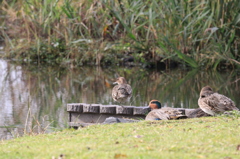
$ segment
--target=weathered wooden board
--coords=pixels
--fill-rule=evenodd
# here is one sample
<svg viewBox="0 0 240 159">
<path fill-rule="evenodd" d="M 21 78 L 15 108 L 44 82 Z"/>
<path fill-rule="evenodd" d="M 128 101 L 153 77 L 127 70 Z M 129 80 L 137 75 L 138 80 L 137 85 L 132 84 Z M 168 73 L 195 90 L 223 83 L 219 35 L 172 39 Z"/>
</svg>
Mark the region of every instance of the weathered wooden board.
<svg viewBox="0 0 240 159">
<path fill-rule="evenodd" d="M 67 105 L 67 111 L 70 112 L 84 113 L 88 114 L 89 113 L 93 113 L 98 114 L 96 113 L 103 114 L 115 114 L 132 115 L 145 115 L 150 111 L 149 107 L 142 107 L 128 106 L 110 105 L 93 104 L 79 103 L 71 103 Z"/>
<path fill-rule="evenodd" d="M 69 103 L 71 104 L 67 104 L 67 111 L 70 112 L 77 112 L 82 113 L 83 111 L 83 105 L 85 105 L 85 103 Z"/>
<path fill-rule="evenodd" d="M 121 106 L 117 106 L 119 107 L 116 107 L 116 114 L 131 115 L 133 115 L 133 110 L 134 106 L 123 106 L 125 107 Z"/>
<path fill-rule="evenodd" d="M 151 111 L 149 107 L 134 107 L 133 110 L 133 115 L 147 115 L 145 114 L 149 113 L 149 111 Z"/>
<path fill-rule="evenodd" d="M 87 104 L 83 105 L 83 113 L 99 113 L 100 108 L 101 104 Z"/>
<path fill-rule="evenodd" d="M 116 105 L 101 105 L 100 108 L 100 112 L 98 113 L 103 114 L 116 114 Z"/>
</svg>

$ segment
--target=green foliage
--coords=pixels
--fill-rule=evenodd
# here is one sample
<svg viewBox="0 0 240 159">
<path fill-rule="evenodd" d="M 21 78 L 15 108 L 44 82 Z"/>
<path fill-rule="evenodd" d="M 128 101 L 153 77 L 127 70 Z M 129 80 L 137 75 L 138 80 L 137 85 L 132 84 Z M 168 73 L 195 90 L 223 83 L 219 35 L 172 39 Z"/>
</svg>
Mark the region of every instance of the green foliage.
<svg viewBox="0 0 240 159">
<path fill-rule="evenodd" d="M 60 39 L 65 42 L 62 43 L 66 57 L 59 54 L 59 58 L 74 61 L 91 62 L 99 64 L 104 63 L 103 59 L 115 56 L 116 48 L 130 43 L 129 47 L 120 49 L 120 54 L 124 54 L 132 51 L 134 56 L 141 59 L 136 61 L 153 62 L 165 62 L 169 59 L 177 63 L 181 63 L 189 66 L 195 68 L 200 66 L 217 68 L 221 65 L 227 65 L 232 67 L 239 65 L 240 35 L 240 14 L 239 10 L 240 0 L 223 0 L 219 1 L 215 0 L 204 0 L 200 1 L 196 0 L 189 1 L 183 0 L 161 0 L 143 1 L 135 0 L 131 1 L 115 0 L 111 1 L 103 0 L 98 1 L 92 0 L 88 1 L 84 0 L 80 2 L 75 0 L 52 0 L 41 1 L 37 0 L 21 1 L 13 1 L 11 2 L 4 0 L 0 6 L 3 10 L 4 14 L 8 16 L 5 21 L 1 30 L 1 35 L 5 40 L 6 45 L 5 52 L 12 52 L 14 56 L 19 57 L 22 52 L 29 53 L 32 47 L 40 49 L 42 44 L 48 47 L 47 54 L 54 54 L 55 49 L 51 50 L 51 44 L 55 43 L 54 39 Z M 88 43 L 84 44 L 84 46 L 80 45 L 79 40 L 90 40 L 96 44 Z M 20 23 L 22 27 L 17 27 L 13 24 L 17 22 Z M 117 60 L 112 63 L 119 63 L 122 59 L 116 58 Z M 99 60 L 95 54 L 103 54 Z M 21 39 L 26 39 L 27 42 L 23 44 Z M 12 38 L 18 39 L 13 43 Z M 92 54 L 90 57 L 83 54 Z M 108 45 L 115 46 L 109 48 Z M 39 54 L 38 50 L 35 54 Z M 37 41 L 40 40 L 41 44 Z"/>
</svg>

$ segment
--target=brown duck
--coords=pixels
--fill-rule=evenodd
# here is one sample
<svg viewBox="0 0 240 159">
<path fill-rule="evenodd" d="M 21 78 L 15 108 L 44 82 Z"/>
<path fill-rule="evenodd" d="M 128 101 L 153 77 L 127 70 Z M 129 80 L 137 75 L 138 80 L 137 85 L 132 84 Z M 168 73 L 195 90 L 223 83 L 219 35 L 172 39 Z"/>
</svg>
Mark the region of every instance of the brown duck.
<svg viewBox="0 0 240 159">
<path fill-rule="evenodd" d="M 118 84 L 117 85 L 113 87 L 112 92 L 112 97 L 114 101 L 121 103 L 129 102 L 131 97 L 132 97 L 132 89 L 130 85 L 128 84 L 127 83 L 126 79 L 123 77 L 118 77 L 116 81 L 115 83 L 114 81 L 114 84 Z"/>
<path fill-rule="evenodd" d="M 149 103 L 149 107 L 151 108 L 151 112 L 149 112 L 145 119 L 146 120 L 165 120 L 176 119 L 180 119 L 187 118 L 187 116 L 181 111 L 173 108 L 167 107 L 163 107 L 162 109 L 161 104 L 158 100 L 151 100 Z"/>
<path fill-rule="evenodd" d="M 224 113 L 222 112 L 228 111 L 239 110 L 235 105 L 235 103 L 229 98 L 221 94 L 214 92 L 213 91 L 211 87 L 207 86 L 206 86 L 201 89 L 200 96 L 198 100 L 198 104 L 201 109 L 208 114 L 212 115 L 213 116 L 217 114 Z"/>
</svg>

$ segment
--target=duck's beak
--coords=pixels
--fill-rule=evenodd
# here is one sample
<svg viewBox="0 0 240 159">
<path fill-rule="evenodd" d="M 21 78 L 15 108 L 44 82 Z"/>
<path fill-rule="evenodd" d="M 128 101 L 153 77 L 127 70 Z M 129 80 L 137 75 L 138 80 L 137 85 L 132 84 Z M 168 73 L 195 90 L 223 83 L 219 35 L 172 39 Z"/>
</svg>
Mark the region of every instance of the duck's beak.
<svg viewBox="0 0 240 159">
<path fill-rule="evenodd" d="M 119 83 L 115 82 L 113 84 L 115 85 Z"/>
</svg>

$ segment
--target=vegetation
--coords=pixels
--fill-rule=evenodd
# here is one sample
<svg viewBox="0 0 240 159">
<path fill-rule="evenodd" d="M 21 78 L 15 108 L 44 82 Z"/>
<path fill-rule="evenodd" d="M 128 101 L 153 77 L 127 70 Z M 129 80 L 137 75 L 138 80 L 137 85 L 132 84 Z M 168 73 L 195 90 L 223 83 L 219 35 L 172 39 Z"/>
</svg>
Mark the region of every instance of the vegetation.
<svg viewBox="0 0 240 159">
<path fill-rule="evenodd" d="M 0 148 L 1 158 L 66 158 L 136 158 L 207 158 L 237 158 L 240 154 L 240 136 L 239 132 L 240 128 L 240 119 L 236 117 L 219 117 L 214 117 L 173 121 L 168 121 L 150 122 L 144 121 L 136 123 L 101 125 L 97 125 L 79 129 L 80 130 L 66 130 L 59 132 L 48 134 L 43 134 L 35 136 L 26 136 L 12 140 L 0 141 Z"/>
<path fill-rule="evenodd" d="M 47 0 L 43 1 L 37 0 L 30 0 L 26 1 L 20 0 L 2 0 L 0 3 L 1 12 L 6 18 L 1 18 L 0 37 L 4 42 L 4 57 L 25 61 L 43 62 L 70 63 L 74 65 L 93 64 L 97 65 L 104 64 L 120 64 L 131 61 L 149 66 L 163 63 L 165 67 L 169 67 L 173 64 L 181 64 L 190 66 L 194 68 L 202 66 L 208 68 L 210 67 L 217 68 L 221 65 L 234 67 L 239 66 L 240 32 L 240 0 L 193 0 L 189 1 L 183 0 L 159 0 L 143 1 L 135 0 L 131 1 L 127 0 L 85 0 L 81 1 L 73 0 Z"/>
</svg>

